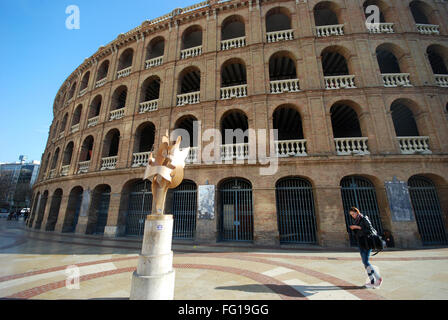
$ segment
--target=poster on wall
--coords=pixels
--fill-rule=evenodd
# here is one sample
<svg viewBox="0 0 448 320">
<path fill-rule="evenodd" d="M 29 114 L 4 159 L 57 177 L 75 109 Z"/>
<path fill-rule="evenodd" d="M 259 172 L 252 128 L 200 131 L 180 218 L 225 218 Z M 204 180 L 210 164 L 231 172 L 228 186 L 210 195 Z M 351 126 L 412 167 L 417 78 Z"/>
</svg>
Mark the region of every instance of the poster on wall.
<svg viewBox="0 0 448 320">
<path fill-rule="evenodd" d="M 214 219 L 215 213 L 215 185 L 199 185 L 198 190 L 198 219 L 210 219 L 208 220 Z"/>
<path fill-rule="evenodd" d="M 410 198 L 409 191 L 407 183 L 403 181 L 399 181 L 395 176 L 392 181 L 386 181 L 385 184 L 386 192 L 391 212 L 392 221 L 414 221 L 414 216 L 413 209 Z"/>
</svg>

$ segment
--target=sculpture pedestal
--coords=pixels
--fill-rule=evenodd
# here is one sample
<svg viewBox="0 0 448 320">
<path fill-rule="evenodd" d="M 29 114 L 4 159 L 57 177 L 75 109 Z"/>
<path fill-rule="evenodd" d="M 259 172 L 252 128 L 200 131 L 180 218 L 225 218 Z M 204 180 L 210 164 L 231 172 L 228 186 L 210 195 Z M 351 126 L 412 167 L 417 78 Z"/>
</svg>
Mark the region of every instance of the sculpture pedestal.
<svg viewBox="0 0 448 320">
<path fill-rule="evenodd" d="M 173 252 L 171 251 L 173 224 L 173 219 L 172 215 L 149 215 L 145 222 L 144 235 L 142 247 L 142 251 L 139 257 L 137 269 L 132 276 L 130 300 L 172 300 L 174 296 L 175 272 L 173 268 Z"/>
</svg>

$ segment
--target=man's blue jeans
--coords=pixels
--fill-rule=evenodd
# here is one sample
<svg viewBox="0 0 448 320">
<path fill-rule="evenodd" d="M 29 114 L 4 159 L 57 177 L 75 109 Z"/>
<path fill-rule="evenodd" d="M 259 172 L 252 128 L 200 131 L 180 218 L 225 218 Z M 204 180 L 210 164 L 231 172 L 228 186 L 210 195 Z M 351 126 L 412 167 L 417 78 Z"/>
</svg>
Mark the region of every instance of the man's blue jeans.
<svg viewBox="0 0 448 320">
<path fill-rule="evenodd" d="M 359 248 L 362 260 L 362 262 L 366 268 L 369 266 L 371 266 L 369 261 L 370 255 L 372 250 L 370 249 L 365 249 Z"/>
</svg>

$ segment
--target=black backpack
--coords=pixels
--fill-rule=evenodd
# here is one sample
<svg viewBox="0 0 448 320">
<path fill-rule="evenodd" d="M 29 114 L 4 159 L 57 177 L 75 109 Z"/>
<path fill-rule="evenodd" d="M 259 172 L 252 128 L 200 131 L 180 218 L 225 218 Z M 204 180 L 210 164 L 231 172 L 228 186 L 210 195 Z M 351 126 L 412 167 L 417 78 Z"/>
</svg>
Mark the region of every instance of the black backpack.
<svg viewBox="0 0 448 320">
<path fill-rule="evenodd" d="M 373 227 L 370 222 L 369 218 L 367 216 L 363 217 L 367 220 L 370 227 L 369 234 L 363 237 L 364 243 L 363 243 L 365 248 L 370 249 L 376 251 L 372 256 L 376 255 L 387 247 L 386 242 L 382 237 L 378 235 L 378 233 Z"/>
</svg>

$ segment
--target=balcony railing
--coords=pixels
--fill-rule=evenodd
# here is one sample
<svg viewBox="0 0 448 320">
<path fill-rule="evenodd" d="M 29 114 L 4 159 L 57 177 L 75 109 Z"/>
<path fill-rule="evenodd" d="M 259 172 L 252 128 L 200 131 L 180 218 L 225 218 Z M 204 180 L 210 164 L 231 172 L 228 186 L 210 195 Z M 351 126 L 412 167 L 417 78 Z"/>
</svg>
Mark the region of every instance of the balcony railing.
<svg viewBox="0 0 448 320">
<path fill-rule="evenodd" d="M 115 169 L 116 167 L 118 156 L 112 156 L 110 157 L 105 157 L 101 159 L 101 166 L 100 170 L 102 170 Z"/>
<path fill-rule="evenodd" d="M 328 76 L 324 77 L 326 89 L 330 90 L 335 89 L 343 89 L 356 88 L 355 81 L 354 83 L 355 77 L 354 75 L 344 75 L 342 76 Z"/>
<path fill-rule="evenodd" d="M 152 111 L 156 111 L 158 109 L 158 105 L 159 101 L 158 99 L 154 100 L 153 100 L 140 103 L 139 113 L 143 113 Z"/>
<path fill-rule="evenodd" d="M 366 26 L 369 32 L 372 33 L 394 33 L 394 23 L 366 23 Z"/>
<path fill-rule="evenodd" d="M 148 152 L 134 153 L 133 152 L 133 156 L 132 167 L 146 166 L 148 162 L 149 156 L 151 152 L 149 150 Z"/>
<path fill-rule="evenodd" d="M 236 48 L 244 47 L 246 44 L 246 37 L 238 37 L 240 38 L 235 38 L 221 41 L 221 50 L 228 50 Z"/>
<path fill-rule="evenodd" d="M 55 177 L 56 175 L 56 169 L 51 169 L 49 172 L 48 179 L 51 179 Z"/>
<path fill-rule="evenodd" d="M 399 143 L 400 149 L 402 154 L 430 154 L 432 153 L 429 147 L 429 137 L 425 136 L 417 136 L 415 137 L 397 137 L 397 139 Z"/>
<path fill-rule="evenodd" d="M 303 140 L 288 140 L 274 141 L 275 145 L 276 153 L 278 157 L 288 157 L 307 156 L 306 147 L 306 140 L 302 139 Z"/>
<path fill-rule="evenodd" d="M 354 138 L 334 138 L 336 149 L 337 155 L 366 155 L 370 154 L 367 144 L 368 138 L 364 137 L 358 137 Z"/>
<path fill-rule="evenodd" d="M 249 151 L 249 144 L 247 143 L 240 143 L 238 144 L 229 144 L 221 145 L 221 159 L 224 160 L 232 160 L 237 159 L 241 160 L 244 159 L 248 159 Z"/>
<path fill-rule="evenodd" d="M 124 115 L 125 112 L 125 108 L 123 107 L 124 108 L 117 109 L 110 112 L 110 116 L 109 121 L 121 119 Z"/>
<path fill-rule="evenodd" d="M 202 45 L 200 46 L 194 47 L 182 50 L 181 51 L 181 59 L 186 59 L 192 57 L 198 56 L 202 54 Z"/>
<path fill-rule="evenodd" d="M 286 79 L 288 80 L 284 80 L 270 81 L 270 91 L 272 94 L 276 94 L 290 92 L 296 92 L 300 91 L 299 80 L 297 79 Z"/>
<path fill-rule="evenodd" d="M 98 80 L 95 84 L 95 88 L 98 88 L 104 85 L 107 81 L 107 77 L 103 77 L 105 78 Z"/>
<path fill-rule="evenodd" d="M 117 74 L 117 79 L 128 76 L 129 75 L 130 75 L 132 68 L 133 67 L 128 67 L 118 71 Z"/>
<path fill-rule="evenodd" d="M 70 166 L 71 165 L 65 165 L 61 167 L 61 170 L 60 175 L 63 176 L 67 176 L 69 172 Z"/>
<path fill-rule="evenodd" d="M 147 69 L 158 66 L 162 64 L 163 64 L 163 56 L 159 56 L 161 57 L 158 57 L 151 59 L 145 61 L 145 69 Z"/>
<path fill-rule="evenodd" d="M 196 104 L 200 102 L 200 91 L 195 91 L 197 92 L 194 92 L 182 94 L 177 95 L 177 106 L 182 106 L 190 104 Z"/>
<path fill-rule="evenodd" d="M 96 126 L 98 124 L 99 120 L 99 116 L 98 116 L 91 118 L 87 120 L 87 125 L 88 129 L 90 127 Z"/>
<path fill-rule="evenodd" d="M 190 147 L 189 152 L 185 161 L 185 162 L 190 164 L 199 162 L 198 161 L 198 153 L 199 151 L 198 147 Z"/>
<path fill-rule="evenodd" d="M 80 126 L 79 122 L 78 124 L 76 124 L 71 127 L 71 133 L 75 133 L 75 132 L 79 131 L 80 127 Z"/>
<path fill-rule="evenodd" d="M 283 41 L 293 40 L 294 38 L 294 31 L 292 30 L 280 30 L 282 31 L 267 32 L 266 35 L 268 44 L 269 43 Z"/>
<path fill-rule="evenodd" d="M 80 97 L 87 93 L 88 89 L 87 87 L 83 89 L 79 92 L 78 97 Z"/>
<path fill-rule="evenodd" d="M 399 73 L 395 74 L 391 73 L 389 74 L 382 74 L 382 76 L 383 82 L 385 87 L 397 87 L 401 86 L 406 87 L 410 87 L 412 86 L 410 80 L 410 74 L 408 73 Z"/>
<path fill-rule="evenodd" d="M 221 88 L 221 100 L 225 100 L 228 99 L 246 97 L 247 95 L 247 84 L 243 84 L 243 85 L 234 86 Z"/>
<path fill-rule="evenodd" d="M 316 36 L 319 37 L 337 36 L 344 35 L 344 24 L 340 24 L 338 25 L 330 25 L 320 26 L 316 26 Z"/>
<path fill-rule="evenodd" d="M 87 161 L 79 162 L 78 167 L 78 174 L 80 173 L 84 173 L 88 172 L 90 164 L 90 160 Z"/>
<path fill-rule="evenodd" d="M 423 24 L 416 24 L 417 29 L 420 34 L 429 35 L 434 34 L 438 35 L 440 34 L 439 29 L 439 25 Z"/>
<path fill-rule="evenodd" d="M 448 87 L 448 74 L 443 75 L 439 74 L 434 74 L 435 80 L 438 86 L 443 87 Z"/>
</svg>

